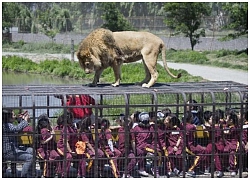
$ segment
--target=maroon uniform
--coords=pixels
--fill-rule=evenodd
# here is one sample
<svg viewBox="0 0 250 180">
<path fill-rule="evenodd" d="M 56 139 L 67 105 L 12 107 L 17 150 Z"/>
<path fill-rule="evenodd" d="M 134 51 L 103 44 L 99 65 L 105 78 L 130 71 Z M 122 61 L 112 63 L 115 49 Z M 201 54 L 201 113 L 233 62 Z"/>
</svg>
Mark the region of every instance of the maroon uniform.
<svg viewBox="0 0 250 180">
<path fill-rule="evenodd" d="M 120 157 L 121 153 L 119 150 L 114 147 L 113 148 L 113 153 L 108 143 L 109 140 L 112 140 L 112 136 L 111 131 L 110 129 L 106 129 L 103 133 L 102 130 L 99 134 L 99 146 L 102 150 L 106 156 L 113 157 L 112 159 L 114 164 L 113 166 L 111 163 L 112 171 L 114 176 L 117 177 L 119 176 L 119 172 L 117 166 L 117 158 Z"/>
<path fill-rule="evenodd" d="M 245 146 L 248 142 L 248 124 L 244 124 L 246 125 L 243 125 L 243 131 L 242 136 L 243 146 L 245 147 Z M 244 149 L 246 148 L 243 148 L 245 151 L 245 153 L 249 153 Z"/>
<path fill-rule="evenodd" d="M 146 155 L 148 151 L 147 150 L 147 149 L 151 149 L 150 146 L 151 148 L 152 139 L 150 130 L 149 126 L 148 128 L 143 128 L 138 125 L 131 129 L 131 140 L 135 142 L 136 148 L 136 157 L 142 157 Z M 144 159 L 142 158 L 138 158 L 138 165 L 141 171 L 142 170 L 144 169 Z"/>
<path fill-rule="evenodd" d="M 166 138 L 167 136 L 168 145 L 167 149 L 171 166 L 168 165 L 167 167 L 168 172 L 173 171 L 174 168 L 181 169 L 182 169 L 182 156 L 183 138 L 183 133 L 181 132 L 179 127 L 174 126 L 173 128 L 168 128 L 167 131 Z M 175 151 L 174 150 L 174 146 L 175 148 L 178 140 L 180 141 L 180 142 L 177 148 L 179 150 Z"/>
<path fill-rule="evenodd" d="M 73 152 L 75 152 L 75 145 L 78 140 L 77 134 L 77 130 L 69 126 L 64 126 L 62 130 L 61 131 L 61 136 L 57 143 L 57 149 L 60 155 L 65 156 L 66 156 L 66 161 L 67 162 L 63 161 L 63 166 L 61 167 L 65 167 L 64 164 L 65 162 L 66 164 L 66 171 L 67 175 L 68 175 L 70 168 L 71 163 L 73 158 L 71 153 L 66 149 L 66 154 L 64 154 L 64 148 L 66 148 L 66 143 L 64 146 L 64 139 L 66 139 L 69 144 L 72 151 Z M 62 177 L 64 177 L 65 173 L 64 169 L 62 169 Z M 66 135 L 65 133 L 66 130 Z"/>
<path fill-rule="evenodd" d="M 118 133 L 119 140 L 118 142 L 119 146 L 118 147 L 120 148 L 118 148 L 121 153 L 121 156 L 125 156 L 125 130 L 123 126 L 119 128 Z M 136 161 L 134 153 L 131 146 L 129 144 L 128 156 L 128 160 L 129 162 L 127 168 L 127 172 L 130 176 L 132 171 L 136 165 Z"/>
<path fill-rule="evenodd" d="M 236 152 L 238 151 L 239 145 L 238 138 L 239 140 L 239 133 L 234 125 L 230 126 L 224 130 L 228 131 L 228 133 L 224 133 L 224 136 L 226 140 L 226 144 L 224 148 L 224 152 L 229 153 L 229 159 L 230 171 L 236 171 L 237 162 L 236 159 Z"/>
<path fill-rule="evenodd" d="M 163 151 L 165 155 L 166 153 L 165 154 L 166 148 L 166 143 L 165 139 L 166 135 L 165 130 L 166 129 L 164 124 L 160 125 L 159 123 L 156 130 L 156 126 L 155 124 L 151 124 L 150 129 L 150 131 L 152 135 L 152 142 L 150 148 L 147 148 L 147 152 L 148 151 L 154 154 L 156 148 L 157 153 L 159 157 L 158 163 L 158 166 L 161 166 L 162 162 L 162 153 Z M 156 171 L 158 172 L 158 167 L 156 167 Z M 156 139 L 157 141 L 154 140 Z"/>
<path fill-rule="evenodd" d="M 80 137 L 82 141 L 84 141 L 86 144 L 86 154 L 85 152 L 86 157 L 90 160 L 88 164 L 87 171 L 89 172 L 91 168 L 93 163 L 93 159 L 95 156 L 95 151 L 93 151 L 90 149 L 89 149 L 87 145 L 90 144 L 93 148 L 95 147 L 95 143 L 93 139 L 92 133 L 90 131 L 88 132 L 83 132 L 81 133 L 81 137 Z M 97 151 L 97 157 L 100 158 L 104 157 L 104 154 L 102 150 L 98 148 Z"/>
<path fill-rule="evenodd" d="M 40 134 L 41 132 L 40 144 L 37 150 L 38 155 L 40 158 L 45 160 L 44 167 L 43 177 L 50 177 L 51 173 L 51 168 L 55 165 L 56 165 L 56 169 L 58 169 L 59 163 L 54 161 L 55 160 L 59 160 L 60 158 L 60 156 L 55 149 L 56 149 L 56 145 L 52 134 L 50 130 L 46 128 L 42 128 Z"/>
<path fill-rule="evenodd" d="M 57 130 L 62 130 L 63 129 L 63 125 L 57 125 L 52 129 Z"/>
<path fill-rule="evenodd" d="M 195 143 L 194 137 L 194 133 L 196 130 L 196 126 L 192 124 L 188 123 L 186 123 L 186 147 L 187 145 L 186 150 L 187 152 L 193 155 L 196 155 L 194 162 L 194 163 L 189 169 L 189 171 L 193 171 L 195 167 L 197 167 L 200 163 L 202 161 L 206 161 L 206 156 L 204 155 L 206 152 L 206 148 L 201 146 L 201 145 Z"/>
<path fill-rule="evenodd" d="M 223 153 L 224 149 L 224 141 L 222 137 L 222 130 L 219 125 L 215 124 L 215 129 L 214 133 L 215 141 L 215 153 L 214 157 L 216 170 L 218 171 L 222 171 L 222 169 L 221 160 L 219 155 Z M 212 141 L 211 143 L 212 132 L 211 132 L 212 127 L 207 127 L 208 130 L 211 130 L 209 131 L 210 143 L 207 145 L 207 149 L 206 147 L 207 154 L 212 154 Z M 210 166 L 208 165 L 211 159 L 210 157 L 207 158 L 206 167 L 207 167 Z"/>
</svg>

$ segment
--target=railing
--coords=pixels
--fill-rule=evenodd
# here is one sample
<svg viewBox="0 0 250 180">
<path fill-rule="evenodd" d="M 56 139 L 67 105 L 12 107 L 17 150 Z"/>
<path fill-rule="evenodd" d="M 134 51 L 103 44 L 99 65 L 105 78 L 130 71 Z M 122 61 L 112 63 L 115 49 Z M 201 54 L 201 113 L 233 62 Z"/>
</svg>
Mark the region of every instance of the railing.
<svg viewBox="0 0 250 180">
<path fill-rule="evenodd" d="M 56 95 L 63 95 L 66 101 L 66 95 L 75 94 L 87 94 L 93 97 L 96 101 L 96 105 L 71 106 L 74 107 L 92 108 L 95 119 L 95 125 L 92 130 L 92 134 L 95 139 L 95 150 L 97 153 L 98 143 L 98 121 L 97 117 L 104 117 L 110 121 L 114 144 L 119 141 L 118 132 L 119 125 L 115 121 L 122 112 L 125 116 L 125 123 L 128 123 L 128 118 L 135 110 L 148 112 L 161 110 L 167 107 L 171 109 L 172 113 L 176 114 L 185 126 L 186 123 L 184 115 L 188 106 L 194 105 L 199 106 L 201 112 L 208 110 L 214 112 L 218 109 L 224 110 L 229 108 L 237 110 L 241 115 L 248 110 L 247 97 L 247 85 L 237 83 L 229 81 L 214 81 L 216 82 L 182 83 L 154 84 L 154 87 L 148 89 L 131 84 L 122 84 L 118 87 L 114 88 L 107 84 L 100 84 L 96 87 L 90 87 L 78 85 L 42 85 L 35 86 L 31 85 L 25 86 L 2 86 L 2 109 L 14 109 L 20 111 L 27 110 L 31 117 L 31 127 L 36 130 L 36 120 L 39 115 L 43 113 L 47 113 L 53 126 L 55 126 L 58 115 L 64 113 L 70 107 L 62 106 L 61 101 L 54 97 Z M 245 168 L 246 167 L 245 160 L 247 155 L 242 146 L 243 120 L 242 115 L 239 119 L 240 125 L 237 130 L 239 134 L 239 148 L 235 155 L 237 156 L 237 168 L 238 172 L 237 176 L 241 178 L 246 173 Z M 197 126 L 193 136 L 200 145 L 206 146 L 209 138 L 214 145 L 214 133 L 213 129 L 210 134 L 200 126 Z M 100 159 L 96 155 L 94 160 L 93 173 L 88 175 L 91 177 L 99 177 L 98 161 L 104 160 L 104 171 L 109 172 L 106 177 L 112 177 L 111 173 L 108 169 L 108 158 Z M 20 137 L 20 145 L 34 147 L 35 144 L 34 139 L 36 135 L 34 131 L 28 134 L 15 134 Z M 193 160 L 193 155 L 185 151 L 186 139 L 184 135 L 184 143 L 182 155 L 183 159 L 182 166 L 184 170 Z M 128 152 L 125 152 L 125 156 L 118 157 L 118 160 L 122 160 L 126 163 L 117 167 L 121 173 L 127 174 Z M 214 146 L 211 154 L 205 154 L 201 155 L 211 158 L 210 169 L 211 174 L 209 177 L 215 177 Z M 152 157 L 147 156 L 143 157 L 146 162 L 151 162 L 146 164 L 146 170 L 154 165 L 159 157 L 157 155 Z M 163 157 L 162 161 L 160 174 L 164 177 L 167 173 L 164 166 L 167 159 Z M 129 147 L 130 141 L 128 138 L 130 133 L 128 128 L 125 128 L 126 139 L 125 142 L 125 147 Z M 34 162 L 33 171 L 35 175 L 37 171 L 36 162 L 39 162 L 34 151 Z M 198 102 L 195 104 L 187 104 L 187 100 L 195 99 Z M 223 162 L 224 168 L 227 168 L 228 161 Z M 222 153 L 221 156 L 228 157 L 229 153 Z M 69 176 L 76 177 L 76 170 Z M 56 142 L 59 138 L 59 132 L 56 132 Z M 195 173 L 199 174 L 199 168 L 198 166 Z M 185 127 L 181 132 L 186 133 Z M 59 161 L 66 161 L 65 157 Z M 205 164 L 202 161 L 200 168 Z M 79 159 L 74 159 L 75 163 Z M 154 132 L 157 133 L 157 127 Z M 11 163 L 15 163 L 13 160 Z"/>
</svg>

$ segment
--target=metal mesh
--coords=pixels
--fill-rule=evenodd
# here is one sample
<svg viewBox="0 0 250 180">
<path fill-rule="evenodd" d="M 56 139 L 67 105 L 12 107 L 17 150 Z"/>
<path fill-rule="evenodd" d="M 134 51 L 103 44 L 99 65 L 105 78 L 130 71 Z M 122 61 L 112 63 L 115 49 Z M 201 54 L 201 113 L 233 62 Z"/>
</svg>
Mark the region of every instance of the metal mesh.
<svg viewBox="0 0 250 180">
<path fill-rule="evenodd" d="M 32 118 L 31 125 L 35 130 L 37 121 L 37 117 L 43 113 L 47 113 L 51 121 L 53 126 L 55 126 L 58 115 L 63 113 L 68 107 L 62 105 L 61 99 L 55 98 L 55 95 L 63 95 L 66 99 L 66 95 L 79 94 L 87 94 L 93 97 L 96 101 L 95 105 L 74 106 L 77 107 L 91 107 L 95 116 L 108 118 L 111 124 L 114 143 L 116 143 L 117 131 L 115 126 L 119 125 L 115 121 L 121 113 L 127 117 L 136 111 L 144 111 L 148 112 L 161 110 L 167 107 L 173 111 L 181 121 L 187 106 L 187 100 L 195 99 L 202 112 L 209 110 L 213 112 L 217 109 L 225 109 L 230 108 L 242 113 L 248 109 L 247 102 L 247 94 L 248 92 L 247 85 L 229 81 L 212 81 L 210 82 L 166 83 L 156 83 L 152 88 L 145 88 L 132 84 L 122 84 L 118 87 L 113 87 L 109 84 L 100 84 L 96 87 L 91 87 L 80 85 L 6 85 L 2 86 L 2 109 L 13 109 L 19 111 L 27 110 Z M 237 155 L 239 162 L 238 164 L 239 172 L 238 176 L 242 178 L 244 167 L 243 163 L 245 155 L 241 148 Z M 112 177 L 110 166 L 107 157 L 105 160 L 102 177 Z M 146 170 L 151 173 L 150 168 L 158 157 L 150 155 L 145 157 L 146 163 Z M 99 169 L 95 164 L 92 173 L 89 177 L 98 177 Z M 193 157 L 184 153 L 185 163 L 190 164 Z M 74 163 L 71 164 L 73 169 L 69 177 L 76 177 L 77 174 Z M 206 138 L 196 139 L 200 144 L 205 145 L 208 143 Z M 121 174 L 126 172 L 127 165 L 119 165 Z M 166 169 L 161 166 L 160 171 L 162 176 L 167 174 Z M 127 153 L 125 156 L 117 158 L 123 162 L 128 160 Z M 33 171 L 36 172 L 39 167 L 34 163 Z M 29 136 L 34 139 L 35 135 L 34 132 Z M 237 130 L 242 135 L 242 127 Z M 214 160 L 211 164 L 214 173 Z M 34 148 L 34 140 L 32 144 L 28 144 Z M 99 124 L 96 117 L 95 124 Z M 124 134 L 129 135 L 127 129 Z M 101 160 L 96 157 L 95 162 Z M 164 157 L 162 163 L 167 161 Z M 14 135 L 20 138 L 20 134 Z M 61 161 L 67 161 L 64 157 Z M 206 156 L 213 156 L 214 151 L 212 154 Z M 208 177 L 215 177 L 213 174 Z M 35 157 L 34 162 L 38 161 Z M 98 126 L 93 128 L 97 130 Z M 182 165 L 187 166 L 187 164 Z"/>
</svg>

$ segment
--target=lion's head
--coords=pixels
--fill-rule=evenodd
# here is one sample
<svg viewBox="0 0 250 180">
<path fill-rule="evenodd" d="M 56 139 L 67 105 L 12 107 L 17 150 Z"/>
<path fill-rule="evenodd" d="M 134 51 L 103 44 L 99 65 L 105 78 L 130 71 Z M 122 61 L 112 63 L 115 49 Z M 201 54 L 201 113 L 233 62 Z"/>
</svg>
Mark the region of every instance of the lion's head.
<svg viewBox="0 0 250 180">
<path fill-rule="evenodd" d="M 97 68 L 98 70 L 101 65 L 100 61 L 94 56 L 93 55 L 89 49 L 88 50 L 82 51 L 78 51 L 77 54 L 76 54 L 79 61 L 80 66 L 83 70 L 84 68 L 85 73 L 88 74 L 93 73 Z"/>
</svg>

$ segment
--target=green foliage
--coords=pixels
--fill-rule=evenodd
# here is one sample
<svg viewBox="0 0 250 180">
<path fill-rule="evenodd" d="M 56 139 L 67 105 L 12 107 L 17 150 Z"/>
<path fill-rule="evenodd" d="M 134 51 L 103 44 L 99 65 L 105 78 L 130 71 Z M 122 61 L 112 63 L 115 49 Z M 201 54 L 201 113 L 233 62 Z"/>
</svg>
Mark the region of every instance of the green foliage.
<svg viewBox="0 0 250 180">
<path fill-rule="evenodd" d="M 9 28 L 12 27 L 13 24 L 15 20 L 14 18 L 16 18 L 20 11 L 20 7 L 19 7 L 18 3 L 14 2 L 2 2 L 2 31 L 5 27 Z"/>
<path fill-rule="evenodd" d="M 227 3 L 223 3 L 222 7 L 229 15 L 231 20 L 230 23 L 225 25 L 224 28 L 225 29 L 231 29 L 235 30 L 235 33 L 230 33 L 226 36 L 220 39 L 223 40 L 228 40 L 235 39 L 241 36 L 248 34 L 248 2 L 226 2 Z"/>
<path fill-rule="evenodd" d="M 208 3 L 194 2 L 181 3 L 177 2 L 179 3 L 165 3 L 164 8 L 166 12 L 166 19 L 165 21 L 168 26 L 172 29 L 173 29 L 177 32 L 184 33 L 185 37 L 189 37 L 191 45 L 192 50 L 193 50 L 195 45 L 199 43 L 200 43 L 199 39 L 201 36 L 205 37 L 205 30 L 200 28 L 202 21 L 202 17 L 210 15 L 211 9 Z"/>
<path fill-rule="evenodd" d="M 68 77 L 78 79 L 87 79 L 92 80 L 95 74 L 86 75 L 77 62 L 72 62 L 68 60 L 63 60 L 59 61 L 55 60 L 46 60 L 39 63 L 39 64 L 35 63 L 28 59 L 15 56 L 3 56 L 2 65 L 3 70 L 9 70 L 21 72 L 33 73 L 37 73 L 62 77 Z M 130 83 L 141 82 L 145 76 L 144 67 L 142 63 L 130 63 L 122 65 L 122 83 Z M 198 81 L 202 79 L 201 77 L 193 77 L 189 75 L 185 70 L 181 70 L 182 78 L 178 79 L 174 79 L 169 76 L 165 70 L 161 65 L 157 65 L 157 69 L 159 73 L 159 77 L 157 82 L 175 82 L 194 81 Z M 114 82 L 114 74 L 112 69 L 110 68 L 104 70 L 101 78 L 101 82 Z M 181 73 L 180 70 L 176 70 L 170 69 L 173 74 Z"/>
<path fill-rule="evenodd" d="M 41 73 L 46 73 L 50 74 L 53 73 L 54 69 L 58 67 L 59 65 L 59 61 L 55 60 L 44 60 L 46 61 L 41 61 L 39 64 L 39 68 Z"/>
<path fill-rule="evenodd" d="M 70 45 L 51 43 L 25 43 L 22 41 L 18 41 L 20 42 L 7 43 L 3 43 L 2 47 L 3 51 L 5 49 L 7 49 L 8 52 L 10 48 L 14 48 L 15 50 L 15 51 L 31 53 L 58 53 L 69 54 L 71 46 Z M 75 49 L 77 49 L 76 47 Z"/>
<path fill-rule="evenodd" d="M 45 35 L 51 38 L 52 40 L 53 43 L 53 38 L 55 37 L 58 32 L 58 30 L 46 30 L 45 33 Z"/>
<path fill-rule="evenodd" d="M 233 51 L 222 49 L 223 50 L 219 50 L 216 52 L 216 56 L 217 58 L 222 57 L 229 55 L 237 55 L 238 50 L 237 52 L 237 50 Z"/>
<path fill-rule="evenodd" d="M 204 64 L 209 61 L 209 60 L 204 53 L 202 53 L 195 51 L 188 50 L 184 50 L 182 51 L 170 51 L 167 53 L 166 54 L 166 58 L 169 59 L 173 60 L 176 62 L 195 63 L 198 64 Z"/>
<path fill-rule="evenodd" d="M 14 56 L 3 56 L 2 59 L 2 68 L 6 70 L 11 70 L 19 72 L 32 72 L 36 71 L 37 67 L 38 67 L 36 63 L 32 62 L 31 60 L 20 57 Z"/>
<path fill-rule="evenodd" d="M 120 11 L 118 9 L 115 2 L 103 2 L 101 8 L 104 12 L 102 17 L 105 21 L 105 23 L 101 26 L 104 28 L 110 29 L 112 31 L 121 31 L 130 30 L 134 30 L 134 29 L 130 24 L 124 17 Z"/>
</svg>

